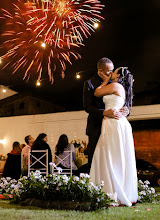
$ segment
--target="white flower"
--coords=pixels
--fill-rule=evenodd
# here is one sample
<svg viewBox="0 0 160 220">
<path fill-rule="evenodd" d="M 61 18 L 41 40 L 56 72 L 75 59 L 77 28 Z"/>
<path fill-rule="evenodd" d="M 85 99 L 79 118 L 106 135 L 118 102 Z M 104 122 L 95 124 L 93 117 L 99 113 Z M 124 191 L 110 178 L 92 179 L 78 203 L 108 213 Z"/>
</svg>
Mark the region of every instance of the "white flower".
<svg viewBox="0 0 160 220">
<path fill-rule="evenodd" d="M 116 203 L 117 201 L 117 193 L 114 193 L 113 196 L 114 201 L 115 200 Z"/>
<path fill-rule="evenodd" d="M 91 182 L 89 182 L 92 189 L 93 187 L 94 189 L 94 184 Z"/>
<path fill-rule="evenodd" d="M 73 180 L 78 182 L 80 179 L 78 176 L 74 176 Z"/>
<path fill-rule="evenodd" d="M 85 174 L 84 173 L 80 173 L 80 178 L 84 178 L 85 176 Z"/>
<path fill-rule="evenodd" d="M 57 169 L 58 173 L 59 174 L 64 170 L 60 167 L 55 168 Z"/>
<path fill-rule="evenodd" d="M 101 184 L 101 186 L 104 186 L 104 181 L 102 179 Z"/>
<path fill-rule="evenodd" d="M 68 181 L 68 179 L 69 179 L 67 175 L 62 175 L 62 179 Z"/>
<path fill-rule="evenodd" d="M 12 183 L 10 187 L 13 188 L 16 186 L 13 184 Z"/>
<path fill-rule="evenodd" d="M 55 168 L 57 168 L 56 164 L 52 162 L 50 162 L 49 165 Z"/>
<path fill-rule="evenodd" d="M 150 188 L 152 193 L 155 193 L 155 189 L 152 187 Z"/>
<path fill-rule="evenodd" d="M 84 186 L 85 184 L 86 183 L 82 180 L 80 180 L 80 184 L 81 182 Z"/>
<path fill-rule="evenodd" d="M 145 184 L 141 181 L 143 180 L 139 180 L 140 185 L 141 184 Z"/>
<path fill-rule="evenodd" d="M 4 179 L 3 182 L 6 186 L 8 183 L 6 179 Z"/>
<path fill-rule="evenodd" d="M 89 179 L 91 177 L 89 175 L 84 173 L 80 173 L 80 178 L 84 178 Z"/>
<path fill-rule="evenodd" d="M 58 186 L 61 186 L 63 184 L 60 182 L 59 181 Z"/>
<path fill-rule="evenodd" d="M 151 183 L 147 180 L 143 182 L 146 184 L 149 185 Z"/>
<path fill-rule="evenodd" d="M 94 185 L 95 192 L 96 190 L 98 193 L 99 189 L 98 186 Z"/>
<path fill-rule="evenodd" d="M 139 192 L 140 195 L 146 195 L 146 192 L 144 191 Z"/>
<path fill-rule="evenodd" d="M 87 179 L 89 179 L 91 177 L 87 174 L 86 173 L 84 177 Z"/>
</svg>

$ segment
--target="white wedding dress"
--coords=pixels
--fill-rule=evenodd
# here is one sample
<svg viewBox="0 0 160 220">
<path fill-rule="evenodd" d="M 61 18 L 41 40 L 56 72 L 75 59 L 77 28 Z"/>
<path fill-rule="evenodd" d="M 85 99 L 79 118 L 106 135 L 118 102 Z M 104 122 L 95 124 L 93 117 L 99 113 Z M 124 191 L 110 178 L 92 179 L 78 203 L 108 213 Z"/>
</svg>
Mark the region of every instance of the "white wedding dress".
<svg viewBox="0 0 160 220">
<path fill-rule="evenodd" d="M 123 204 L 129 206 L 131 206 L 133 202 L 137 202 L 138 196 L 137 175 L 135 157 L 134 143 L 132 133 L 132 129 L 126 117 L 122 117 L 122 118 L 118 120 L 111 118 L 103 118 L 101 134 L 98 142 L 96 147 L 92 162 L 90 174 L 92 183 L 99 184 L 104 181 L 103 192 L 110 194 L 117 194 L 117 200 L 119 204 Z M 119 109 L 124 106 L 124 99 L 121 97 L 114 94 L 110 95 L 103 96 L 103 101 L 105 104 L 105 111 L 112 108 Z M 115 198 L 111 196 L 112 199 Z"/>
</svg>

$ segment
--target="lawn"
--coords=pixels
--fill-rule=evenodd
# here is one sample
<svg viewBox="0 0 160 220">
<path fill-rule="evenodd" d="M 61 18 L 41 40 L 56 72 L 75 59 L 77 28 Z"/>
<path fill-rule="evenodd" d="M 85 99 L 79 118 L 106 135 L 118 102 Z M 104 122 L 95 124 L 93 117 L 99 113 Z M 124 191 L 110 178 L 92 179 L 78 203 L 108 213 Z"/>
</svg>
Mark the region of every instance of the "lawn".
<svg viewBox="0 0 160 220">
<path fill-rule="evenodd" d="M 63 220 L 63 219 L 67 220 L 71 219 L 78 220 L 84 219 L 91 220 L 123 220 L 135 220 L 145 220 L 159 220 L 160 218 L 160 203 L 154 204 L 149 203 L 137 204 L 136 206 L 130 207 L 122 207 L 110 208 L 106 210 L 102 209 L 94 212 L 90 212 L 70 211 L 65 211 L 51 210 L 43 209 L 32 207 L 23 207 L 19 205 L 10 204 L 10 202 L 5 200 L 0 200 L 0 220 L 6 220 L 4 219 L 11 220 L 31 220 L 29 219 L 36 220 Z"/>
</svg>

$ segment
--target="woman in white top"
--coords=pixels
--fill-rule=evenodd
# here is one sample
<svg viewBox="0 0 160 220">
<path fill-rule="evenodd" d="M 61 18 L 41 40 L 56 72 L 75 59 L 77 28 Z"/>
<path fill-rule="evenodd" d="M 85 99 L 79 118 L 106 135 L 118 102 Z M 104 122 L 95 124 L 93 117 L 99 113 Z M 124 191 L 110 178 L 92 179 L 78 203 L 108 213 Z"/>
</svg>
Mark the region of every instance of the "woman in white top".
<svg viewBox="0 0 160 220">
<path fill-rule="evenodd" d="M 56 146 L 56 155 L 60 158 L 57 158 L 56 163 L 60 162 L 60 159 L 64 159 L 59 165 L 62 169 L 65 168 L 70 168 L 71 166 L 70 162 L 70 158 L 69 157 L 65 157 L 70 153 L 66 151 L 72 151 L 72 165 L 73 175 L 75 170 L 76 171 L 77 168 L 75 164 L 76 157 L 75 148 L 74 150 L 74 145 L 68 143 L 68 139 L 67 135 L 63 134 L 59 137 L 59 138 L 58 142 Z"/>
</svg>

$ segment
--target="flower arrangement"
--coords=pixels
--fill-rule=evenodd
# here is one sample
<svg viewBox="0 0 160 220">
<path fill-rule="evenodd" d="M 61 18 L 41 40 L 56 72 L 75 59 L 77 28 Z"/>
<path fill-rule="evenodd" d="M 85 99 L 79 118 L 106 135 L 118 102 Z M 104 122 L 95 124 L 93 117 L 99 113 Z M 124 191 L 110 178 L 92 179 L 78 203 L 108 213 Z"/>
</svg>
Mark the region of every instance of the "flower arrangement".
<svg viewBox="0 0 160 220">
<path fill-rule="evenodd" d="M 154 188 L 149 186 L 150 184 L 151 183 L 147 180 L 143 182 L 140 179 L 138 182 L 138 191 L 139 199 L 137 199 L 141 202 L 156 202 L 154 201 L 158 200 L 158 196 L 155 192 L 155 189 Z"/>
<path fill-rule="evenodd" d="M 79 148 L 84 147 L 82 145 L 82 141 L 79 139 L 75 139 L 71 141 L 71 144 L 73 144 L 75 148 Z"/>
<path fill-rule="evenodd" d="M 80 177 L 75 176 L 69 177 L 66 175 L 50 175 L 47 177 L 43 177 L 39 171 L 35 171 L 37 172 L 31 173 L 29 177 L 24 177 L 18 180 L 18 181 L 7 178 L 1 178 L 0 183 L 1 193 L 10 193 L 13 197 L 13 202 L 18 203 L 24 201 L 28 199 L 38 199 L 42 201 L 56 201 L 58 202 L 69 201 L 72 203 L 76 202 L 79 203 L 83 203 L 87 204 L 88 210 L 95 210 L 99 208 L 104 207 L 108 208 L 109 204 L 111 201 L 109 197 L 104 193 L 102 189 L 104 184 L 103 182 L 99 185 L 94 185 L 90 180 L 90 176 L 87 174 L 80 174 Z"/>
</svg>

